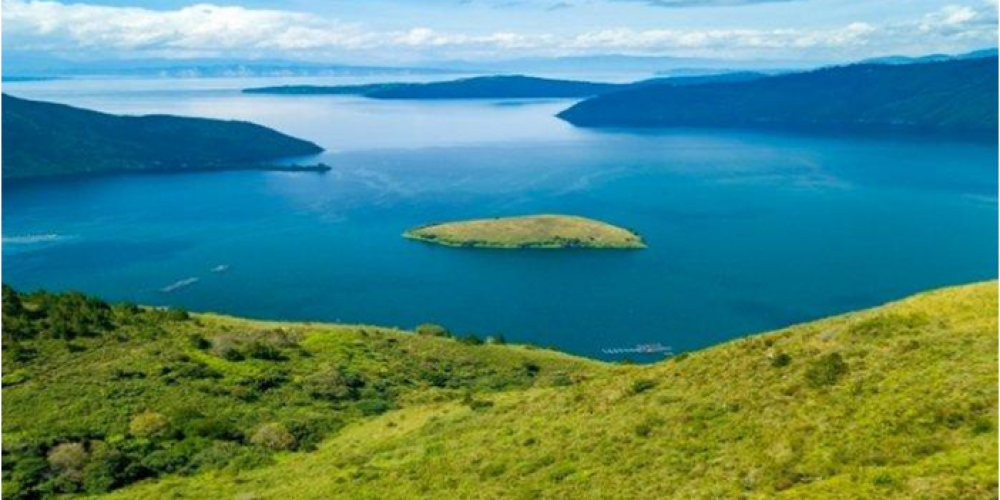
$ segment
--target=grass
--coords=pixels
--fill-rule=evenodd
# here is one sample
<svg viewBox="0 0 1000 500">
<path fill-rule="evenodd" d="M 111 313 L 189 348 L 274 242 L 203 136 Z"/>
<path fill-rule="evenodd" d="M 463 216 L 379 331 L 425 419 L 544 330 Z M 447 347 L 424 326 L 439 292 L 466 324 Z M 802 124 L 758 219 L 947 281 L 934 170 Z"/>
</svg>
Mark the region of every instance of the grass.
<svg viewBox="0 0 1000 500">
<path fill-rule="evenodd" d="M 602 222 L 577 216 L 553 215 L 546 214 L 516 217 L 471 220 L 430 225 L 413 229 L 405 232 L 403 237 L 447 246 L 509 249 L 532 248 L 589 248 L 612 249 L 635 249 L 646 248 L 642 239 L 634 232 Z"/>
<path fill-rule="evenodd" d="M 100 493 L 165 475 L 247 470 L 269 464 L 278 454 L 304 455 L 345 427 L 387 412 L 452 402 L 467 407 L 482 407 L 492 394 L 505 390 L 562 385 L 601 374 L 608 365 L 548 350 L 515 345 L 476 344 L 448 335 L 418 335 L 406 331 L 359 325 L 260 322 L 215 315 L 196 315 L 108 305 L 72 295 L 21 295 L 4 288 L 3 409 L 3 498 L 36 498 L 78 492 Z M 76 458 L 68 467 L 59 455 Z"/>
<path fill-rule="evenodd" d="M 927 292 L 886 306 L 740 339 L 653 365 L 608 367 L 585 363 L 569 364 L 588 373 L 586 379 L 568 386 L 537 384 L 472 395 L 493 405 L 473 405 L 457 400 L 415 402 L 376 417 L 354 420 L 310 453 L 281 453 L 273 465 L 249 470 L 216 472 L 151 481 L 116 492 L 111 498 L 254 498 L 258 499 L 351 498 L 993 498 L 997 497 L 997 282 Z M 317 339 L 334 343 L 337 335 L 321 335 Z"/>
</svg>

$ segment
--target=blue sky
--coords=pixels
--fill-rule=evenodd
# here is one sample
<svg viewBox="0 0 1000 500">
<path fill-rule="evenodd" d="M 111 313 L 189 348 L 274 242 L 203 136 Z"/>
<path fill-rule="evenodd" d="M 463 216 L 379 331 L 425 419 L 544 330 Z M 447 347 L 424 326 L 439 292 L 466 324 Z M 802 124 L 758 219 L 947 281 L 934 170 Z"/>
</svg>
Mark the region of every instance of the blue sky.
<svg viewBox="0 0 1000 500">
<path fill-rule="evenodd" d="M 741 59 L 841 61 L 888 54 L 955 53 L 997 45 L 997 0 L 388 0 L 252 0 L 197 3 L 178 0 L 127 1 L 99 0 L 76 2 L 5 0 L 3 7 L 3 44 L 7 51 L 32 51 L 73 58 L 208 57 L 273 58 L 366 63 L 409 63 L 457 59 L 482 60 L 600 54 L 660 55 Z"/>
</svg>

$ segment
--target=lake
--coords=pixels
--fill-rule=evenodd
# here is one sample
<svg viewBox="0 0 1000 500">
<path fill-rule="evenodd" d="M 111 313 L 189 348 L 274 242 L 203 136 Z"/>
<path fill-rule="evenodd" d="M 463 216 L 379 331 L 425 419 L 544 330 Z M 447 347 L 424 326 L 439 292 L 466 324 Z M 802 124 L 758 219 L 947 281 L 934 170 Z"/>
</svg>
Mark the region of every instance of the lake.
<svg viewBox="0 0 1000 500">
<path fill-rule="evenodd" d="M 320 159 L 334 168 L 328 173 L 247 172 L 127 175 L 3 185 L 3 281 L 23 289 L 80 290 L 106 298 L 271 319 L 331 321 L 410 327 L 422 322 L 438 322 L 458 333 L 503 334 L 508 340 L 554 346 L 574 353 L 606 358 L 601 349 L 659 342 L 684 352 L 735 337 L 873 305 L 929 288 L 996 278 L 998 262 L 997 146 L 912 138 L 840 137 L 702 130 L 647 132 L 578 130 L 552 116 L 573 101 L 378 102 L 357 97 L 241 95 L 238 88 L 278 83 L 277 79 L 98 79 L 5 83 L 5 92 L 119 113 L 165 113 L 251 120 L 315 142 L 329 150 Z M 633 229 L 643 236 L 650 248 L 639 251 L 511 251 L 443 248 L 405 240 L 399 235 L 412 226 L 448 220 L 542 212 L 583 215 Z M 294 83 L 358 83 L 360 79 L 295 79 Z"/>
</svg>

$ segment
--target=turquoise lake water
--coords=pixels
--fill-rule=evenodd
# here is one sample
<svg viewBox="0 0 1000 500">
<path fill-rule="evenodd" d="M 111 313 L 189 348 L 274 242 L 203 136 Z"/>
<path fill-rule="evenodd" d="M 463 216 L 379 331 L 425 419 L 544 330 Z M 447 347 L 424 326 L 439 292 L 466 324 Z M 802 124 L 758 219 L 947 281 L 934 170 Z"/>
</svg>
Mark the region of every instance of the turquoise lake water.
<svg viewBox="0 0 1000 500">
<path fill-rule="evenodd" d="M 264 318 L 356 322 L 405 327 L 431 320 L 460 333 L 493 334 L 597 357 L 604 348 L 659 342 L 681 351 L 710 345 L 729 338 L 874 305 L 929 288 L 996 278 L 998 262 L 997 147 L 917 138 L 863 138 L 694 130 L 643 132 L 578 130 L 552 117 L 571 101 L 418 103 L 373 101 L 345 96 L 244 96 L 235 88 L 273 83 L 267 80 L 62 80 L 4 85 L 7 93 L 124 113 L 167 113 L 253 120 L 316 142 L 330 150 L 321 159 L 335 168 L 327 174 L 240 172 L 175 175 L 131 175 L 3 185 L 3 281 L 25 289 L 78 289 L 107 298 Z M 401 239 L 404 230 L 428 222 L 542 212 L 567 213 L 596 218 L 639 231 L 650 247 L 641 251 L 499 251 L 436 247 Z"/>
</svg>

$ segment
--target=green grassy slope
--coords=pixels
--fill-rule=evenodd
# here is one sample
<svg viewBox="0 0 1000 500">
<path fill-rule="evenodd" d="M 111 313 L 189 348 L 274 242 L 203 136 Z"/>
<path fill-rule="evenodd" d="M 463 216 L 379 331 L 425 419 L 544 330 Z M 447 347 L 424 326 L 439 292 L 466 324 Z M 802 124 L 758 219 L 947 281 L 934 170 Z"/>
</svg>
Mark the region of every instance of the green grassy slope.
<svg viewBox="0 0 1000 500">
<path fill-rule="evenodd" d="M 190 474 L 214 470 L 245 470 L 268 465 L 277 451 L 302 455 L 347 425 L 399 408 L 453 401 L 470 408 L 486 405 L 482 398 L 499 391 L 569 384 L 601 373 L 607 365 L 543 349 L 485 343 L 471 337 L 449 337 L 440 327 L 422 325 L 417 334 L 379 327 L 257 322 L 212 315 L 187 316 L 184 312 L 143 310 L 127 306 L 111 306 L 79 295 L 19 294 L 5 287 L 3 309 L 3 498 L 32 498 L 70 492 L 105 492 L 137 481 L 174 473 Z"/>
<path fill-rule="evenodd" d="M 623 366 L 568 387 L 536 388 L 485 395 L 494 406 L 474 408 L 454 402 L 417 405 L 351 424 L 312 453 L 285 454 L 272 466 L 246 471 L 178 477 L 121 490 L 114 498 L 775 498 L 995 498 L 997 494 L 997 284 L 993 282 L 930 292 L 879 308 L 741 339 L 652 366 Z"/>
<path fill-rule="evenodd" d="M 136 116 L 117 116 L 59 104 L 23 99 L 4 94 L 2 98 L 3 109 L 2 174 L 4 180 L 109 172 L 152 170 L 193 170 L 242 168 L 283 158 L 319 154 L 323 149 L 310 142 L 295 138 L 253 123 L 160 115 Z"/>
</svg>

